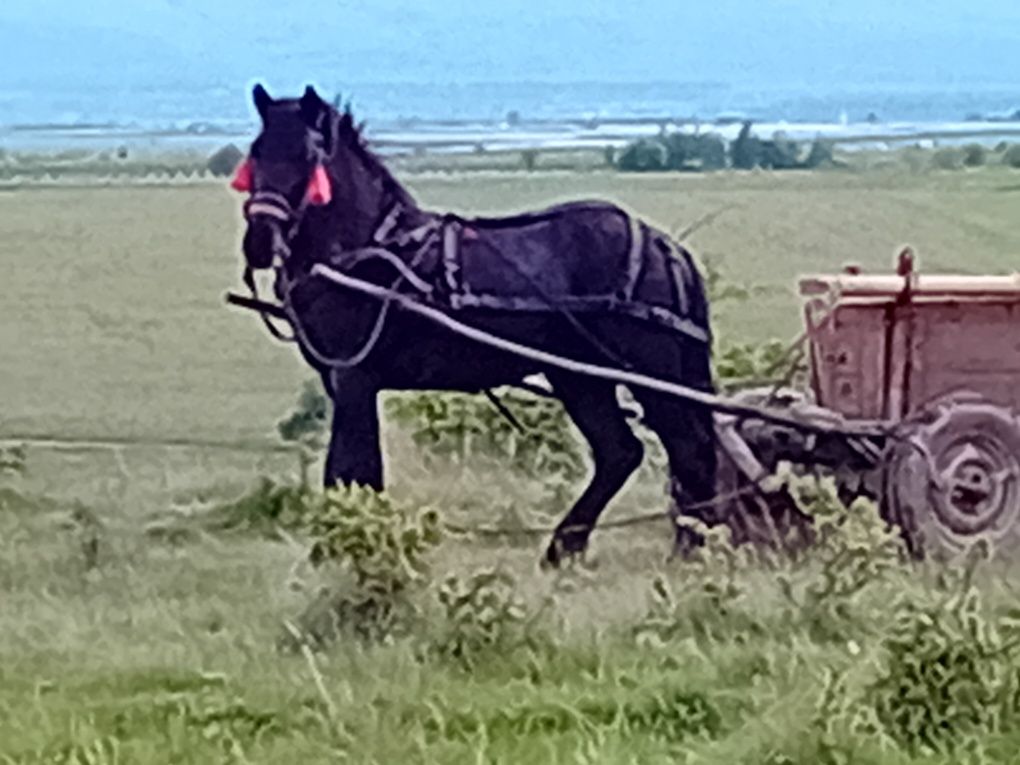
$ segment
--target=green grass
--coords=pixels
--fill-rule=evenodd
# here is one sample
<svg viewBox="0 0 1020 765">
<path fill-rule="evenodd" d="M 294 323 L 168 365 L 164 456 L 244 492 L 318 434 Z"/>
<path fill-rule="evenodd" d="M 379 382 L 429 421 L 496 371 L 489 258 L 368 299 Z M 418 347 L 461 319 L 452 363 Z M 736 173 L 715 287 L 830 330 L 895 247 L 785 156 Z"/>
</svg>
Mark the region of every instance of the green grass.
<svg viewBox="0 0 1020 765">
<path fill-rule="evenodd" d="M 29 448 L 25 476 L 0 479 L 0 762 L 148 763 L 185 762 L 456 762 L 951 763 L 964 756 L 915 754 L 839 728 L 828 738 L 811 725 L 830 670 L 845 671 L 852 699 L 879 673 L 893 596 L 925 597 L 931 573 L 903 570 L 866 590 L 843 640 L 823 639 L 782 597 L 776 572 L 750 565 L 736 577 L 744 593 L 720 610 L 703 593 L 704 577 L 690 566 L 664 566 L 668 531 L 657 527 L 598 535 L 592 565 L 552 576 L 536 569 L 543 539 L 495 544 L 451 537 L 434 556 L 435 581 L 491 564 L 511 572 L 531 613 L 553 598 L 540 620 L 544 636 L 534 647 L 494 652 L 469 671 L 448 659 L 418 656 L 418 638 L 366 648 L 344 639 L 313 661 L 276 651 L 285 620 L 298 618 L 327 578 L 307 565 L 305 539 L 211 529 L 200 521 L 215 504 L 232 501 L 261 477 L 294 475 L 298 462 L 291 454 L 223 449 L 213 443 L 265 444 L 309 374 L 291 350 L 274 345 L 253 316 L 226 308 L 221 293 L 238 285 L 239 204 L 220 183 L 182 187 L 28 188 L 0 193 L 0 349 L 0 436 L 32 434 L 59 438 L 124 439 L 124 447 Z M 1020 241 L 1015 222 L 1017 176 L 999 167 L 970 172 L 911 174 L 899 168 L 852 172 L 640 177 L 593 172 L 418 174 L 410 184 L 427 206 L 497 214 L 579 197 L 611 198 L 672 230 L 726 205 L 734 208 L 691 237 L 690 246 L 733 279 L 777 288 L 754 303 L 720 305 L 715 321 L 724 336 L 754 340 L 792 336 L 801 326 L 795 276 L 855 261 L 884 272 L 900 244 L 913 244 L 925 269 L 999 273 L 1013 268 Z M 500 471 L 426 467 L 403 433 L 389 429 L 386 444 L 394 493 L 411 502 L 434 504 L 448 520 L 492 523 L 508 512 L 546 523 L 542 488 Z M 678 635 L 662 647 L 637 642 L 631 630 L 646 614 L 652 579 L 665 571 L 681 601 Z M 656 509 L 664 499 L 658 480 L 633 480 L 607 517 Z M 986 762 L 1008 762 L 1020 741 L 1015 733 L 982 737 Z M 989 609 L 1015 602 L 1007 580 L 992 578 L 985 588 Z M 144 444 L 160 438 L 211 442 L 200 449 Z"/>
</svg>

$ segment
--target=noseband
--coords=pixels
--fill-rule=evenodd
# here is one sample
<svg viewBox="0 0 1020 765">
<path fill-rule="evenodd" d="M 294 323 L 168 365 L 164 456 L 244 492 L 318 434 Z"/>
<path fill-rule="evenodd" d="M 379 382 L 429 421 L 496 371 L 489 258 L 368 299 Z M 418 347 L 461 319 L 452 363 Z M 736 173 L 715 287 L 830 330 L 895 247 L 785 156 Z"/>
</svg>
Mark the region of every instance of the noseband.
<svg viewBox="0 0 1020 765">
<path fill-rule="evenodd" d="M 285 196 L 275 191 L 255 191 L 244 205 L 244 217 L 250 223 L 252 218 L 259 215 L 270 217 L 275 219 L 282 223 L 287 223 L 296 217 L 292 206 Z"/>
<path fill-rule="evenodd" d="M 296 234 L 308 205 L 307 194 L 296 210 L 284 195 L 278 192 L 270 190 L 260 190 L 254 192 L 245 203 L 243 210 L 246 221 L 250 224 L 256 216 L 263 216 L 276 220 L 281 227 L 284 243 L 289 251 L 291 242 Z"/>
</svg>

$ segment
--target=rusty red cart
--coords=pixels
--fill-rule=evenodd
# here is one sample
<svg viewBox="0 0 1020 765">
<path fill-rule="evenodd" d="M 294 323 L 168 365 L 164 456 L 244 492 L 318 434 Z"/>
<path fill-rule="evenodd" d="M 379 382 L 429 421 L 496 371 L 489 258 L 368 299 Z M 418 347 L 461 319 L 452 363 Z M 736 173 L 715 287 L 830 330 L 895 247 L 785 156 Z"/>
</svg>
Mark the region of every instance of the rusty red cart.
<svg viewBox="0 0 1020 765">
<path fill-rule="evenodd" d="M 805 298 L 812 395 L 816 406 L 842 415 L 849 421 L 880 421 L 896 423 L 896 438 L 875 446 L 870 464 L 836 472 L 846 494 L 865 494 L 879 500 L 886 519 L 900 526 L 914 551 L 930 553 L 956 552 L 978 539 L 987 539 L 1000 556 L 1020 549 L 1020 378 L 1020 276 L 923 275 L 914 270 L 912 253 L 904 250 L 895 275 L 867 275 L 854 268 L 837 275 L 806 277 L 800 281 L 800 294 Z"/>
</svg>

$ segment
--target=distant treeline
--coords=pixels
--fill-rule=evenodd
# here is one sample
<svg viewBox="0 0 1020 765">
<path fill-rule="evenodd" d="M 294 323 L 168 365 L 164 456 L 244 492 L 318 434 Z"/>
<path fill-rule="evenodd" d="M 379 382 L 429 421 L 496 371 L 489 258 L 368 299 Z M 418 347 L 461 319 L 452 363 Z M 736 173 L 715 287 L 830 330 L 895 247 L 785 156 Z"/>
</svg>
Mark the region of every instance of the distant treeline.
<svg viewBox="0 0 1020 765">
<path fill-rule="evenodd" d="M 614 165 L 622 171 L 709 171 L 729 168 L 750 170 L 757 168 L 780 170 L 804 168 L 809 169 L 834 163 L 832 143 L 817 139 L 808 146 L 775 134 L 772 139 L 763 139 L 751 134 L 751 122 L 745 122 L 736 140 L 727 143 L 718 133 L 664 133 L 654 138 L 643 138 L 628 144 L 615 159 Z"/>
</svg>

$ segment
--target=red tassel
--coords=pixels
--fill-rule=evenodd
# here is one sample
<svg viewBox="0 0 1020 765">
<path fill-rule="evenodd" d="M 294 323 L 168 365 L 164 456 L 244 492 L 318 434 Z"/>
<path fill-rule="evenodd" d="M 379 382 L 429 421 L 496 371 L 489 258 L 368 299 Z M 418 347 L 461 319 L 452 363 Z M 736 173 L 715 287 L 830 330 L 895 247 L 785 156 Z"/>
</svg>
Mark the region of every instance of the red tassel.
<svg viewBox="0 0 1020 765">
<path fill-rule="evenodd" d="M 252 159 L 249 157 L 239 166 L 231 183 L 231 187 L 240 192 L 247 192 L 251 191 L 252 185 Z"/>
<path fill-rule="evenodd" d="M 309 204 L 319 206 L 329 204 L 332 197 L 330 180 L 323 165 L 319 164 L 315 168 L 310 179 L 307 191 L 307 196 Z"/>
</svg>

